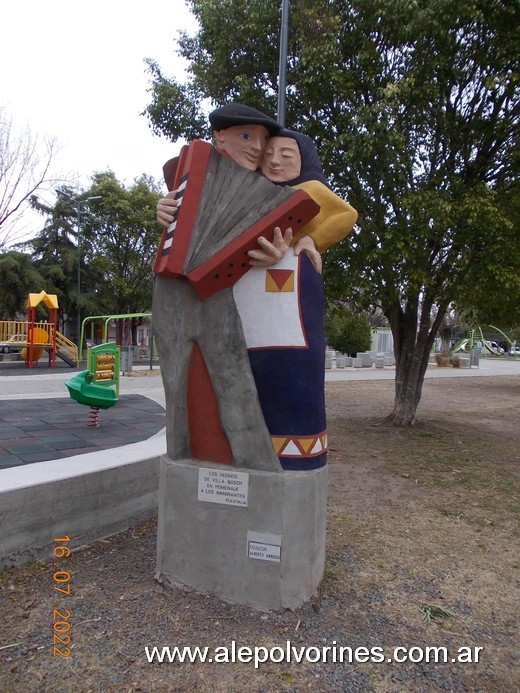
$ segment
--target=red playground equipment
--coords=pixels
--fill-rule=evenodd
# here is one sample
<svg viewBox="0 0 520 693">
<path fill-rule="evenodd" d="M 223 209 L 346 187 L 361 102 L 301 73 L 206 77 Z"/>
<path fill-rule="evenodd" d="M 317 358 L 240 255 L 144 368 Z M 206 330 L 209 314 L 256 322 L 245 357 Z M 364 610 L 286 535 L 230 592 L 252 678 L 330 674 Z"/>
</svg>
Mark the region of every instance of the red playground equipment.
<svg viewBox="0 0 520 693">
<path fill-rule="evenodd" d="M 57 326 L 57 315 L 58 303 L 56 295 L 50 295 L 43 291 L 39 294 L 29 293 L 27 304 L 27 342 L 28 346 L 22 350 L 22 357 L 24 357 L 26 367 L 31 368 L 33 363 L 37 362 L 43 352 L 45 345 L 50 344 L 53 346 L 48 350 L 49 358 L 48 367 L 54 367 L 56 358 L 55 337 Z M 35 317 L 36 309 L 42 301 L 48 309 L 48 317 L 47 322 L 43 324 L 39 322 L 37 327 Z"/>
<path fill-rule="evenodd" d="M 54 369 L 57 356 L 73 367 L 78 366 L 78 350 L 76 345 L 57 330 L 57 321 L 58 303 L 57 296 L 42 291 L 38 293 L 29 293 L 27 301 L 27 321 L 0 321 L 0 342 L 8 344 L 15 340 L 17 345 L 23 345 L 21 355 L 24 360 L 26 368 L 32 368 L 42 355 L 44 350 L 49 353 L 48 366 Z M 47 309 L 48 316 L 46 321 L 36 321 L 36 310 L 42 301 Z"/>
</svg>

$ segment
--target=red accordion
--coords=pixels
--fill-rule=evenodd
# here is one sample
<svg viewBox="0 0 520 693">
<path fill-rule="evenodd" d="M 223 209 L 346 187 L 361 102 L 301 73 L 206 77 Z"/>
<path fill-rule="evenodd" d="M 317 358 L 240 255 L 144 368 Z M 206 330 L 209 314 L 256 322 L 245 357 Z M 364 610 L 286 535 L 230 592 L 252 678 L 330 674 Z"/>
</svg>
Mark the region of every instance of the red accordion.
<svg viewBox="0 0 520 693">
<path fill-rule="evenodd" d="M 182 148 L 173 177 L 166 181 L 170 190 L 176 190 L 179 204 L 175 220 L 163 233 L 154 267 L 155 274 L 185 277 L 203 300 L 222 289 L 231 286 L 250 269 L 248 251 L 258 247 L 257 238 L 262 235 L 272 242 L 275 227 L 280 227 L 283 232 L 291 226 L 294 235 L 320 211 L 320 207 L 307 193 L 284 186 L 276 186 L 265 178 L 238 165 L 231 159 L 221 154 L 209 143 L 199 140 L 195 140 Z"/>
</svg>

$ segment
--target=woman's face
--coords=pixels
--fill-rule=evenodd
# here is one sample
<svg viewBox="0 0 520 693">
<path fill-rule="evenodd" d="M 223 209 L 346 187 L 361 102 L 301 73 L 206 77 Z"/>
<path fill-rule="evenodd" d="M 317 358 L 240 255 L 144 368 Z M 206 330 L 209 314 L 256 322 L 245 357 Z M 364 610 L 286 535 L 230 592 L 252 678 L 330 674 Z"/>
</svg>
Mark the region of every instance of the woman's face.
<svg viewBox="0 0 520 693">
<path fill-rule="evenodd" d="M 301 169 L 301 154 L 297 142 L 293 138 L 287 137 L 280 137 L 274 136 L 269 139 L 261 165 L 261 169 L 264 175 L 270 180 L 277 183 L 291 180 L 299 176 Z"/>
</svg>

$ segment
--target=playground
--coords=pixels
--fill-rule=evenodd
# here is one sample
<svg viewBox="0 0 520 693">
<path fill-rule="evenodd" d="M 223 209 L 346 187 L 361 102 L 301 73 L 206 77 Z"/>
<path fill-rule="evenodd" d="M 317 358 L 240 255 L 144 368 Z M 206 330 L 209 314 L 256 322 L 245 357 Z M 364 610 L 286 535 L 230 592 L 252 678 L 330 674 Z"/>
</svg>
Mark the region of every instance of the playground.
<svg viewBox="0 0 520 693">
<path fill-rule="evenodd" d="M 38 293 L 29 293 L 26 304 L 27 310 L 27 321 L 0 321 L 0 360 L 10 360 L 12 351 L 16 361 L 18 351 L 27 369 L 37 366 L 44 353 L 48 354 L 48 368 L 55 368 L 57 358 L 73 368 L 78 367 L 86 357 L 82 346 L 86 341 L 89 346 L 94 346 L 94 334 L 98 335 L 102 343 L 109 342 L 109 327 L 114 325 L 118 345 L 133 344 L 131 321 L 137 319 L 150 321 L 152 313 L 138 313 L 89 316 L 82 321 L 80 333 L 79 346 L 58 331 L 58 300 L 56 295 L 42 291 Z M 147 356 L 151 362 L 156 357 L 151 348 L 151 328 L 147 327 L 145 336 L 141 335 L 141 343 L 146 342 L 145 348 L 138 348 L 138 359 L 142 360 Z M 131 346 L 123 346 L 124 362 L 120 364 L 124 370 L 130 370 L 135 349 Z M 47 317 L 44 321 L 35 319 L 42 306 L 47 312 Z M 91 338 L 86 340 L 87 334 Z"/>
<path fill-rule="evenodd" d="M 91 417 L 90 410 L 80 406 L 72 399 L 66 399 L 66 391 L 64 386 L 62 397 L 46 398 L 44 403 L 37 399 L 0 401 L 0 428 L 3 433 L 0 443 L 0 470 L 47 460 L 65 459 L 81 454 L 114 448 L 145 440 L 159 432 L 164 426 L 164 408 L 157 403 L 140 394 L 128 394 L 121 398 L 108 417 L 101 415 L 100 426 L 88 426 Z"/>
<path fill-rule="evenodd" d="M 58 301 L 56 296 L 43 291 L 39 293 L 29 293 L 26 305 L 27 309 L 27 321 L 0 321 L 0 343 L 9 344 L 12 339 L 16 337 L 16 344 L 23 347 L 21 351 L 21 356 L 25 363 L 25 367 L 31 368 L 37 363 L 44 353 L 48 353 L 48 367 L 55 367 L 57 357 L 72 367 L 78 366 L 78 350 L 75 344 L 57 330 Z M 48 316 L 45 321 L 37 321 L 36 317 L 37 309 L 42 304 L 46 308 Z"/>
</svg>

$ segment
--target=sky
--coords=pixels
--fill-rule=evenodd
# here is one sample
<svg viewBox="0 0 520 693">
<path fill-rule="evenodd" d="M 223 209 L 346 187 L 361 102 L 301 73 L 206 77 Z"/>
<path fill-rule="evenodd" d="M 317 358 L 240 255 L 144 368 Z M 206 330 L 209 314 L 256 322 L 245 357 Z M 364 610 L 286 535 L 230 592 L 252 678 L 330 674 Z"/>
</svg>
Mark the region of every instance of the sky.
<svg viewBox="0 0 520 693">
<path fill-rule="evenodd" d="M 184 64 L 175 53 L 175 38 L 180 28 L 195 33 L 197 24 L 182 0 L 149 0 L 133 3 L 122 0 L 88 0 L 82 3 L 72 0 L 26 0 L 18 3 L 3 3 L 1 11 L 2 35 L 0 43 L 0 105 L 11 119 L 14 131 L 27 128 L 43 142 L 43 138 L 54 138 L 61 152 L 53 160 L 53 174 L 83 188 L 88 187 L 92 173 L 111 169 L 123 185 L 129 185 L 144 172 L 162 183 L 162 164 L 177 153 L 182 143 L 174 144 L 153 134 L 145 117 L 140 115 L 151 99 L 146 90 L 151 87 L 143 58 L 156 59 L 165 76 L 179 79 L 184 73 Z"/>
</svg>

